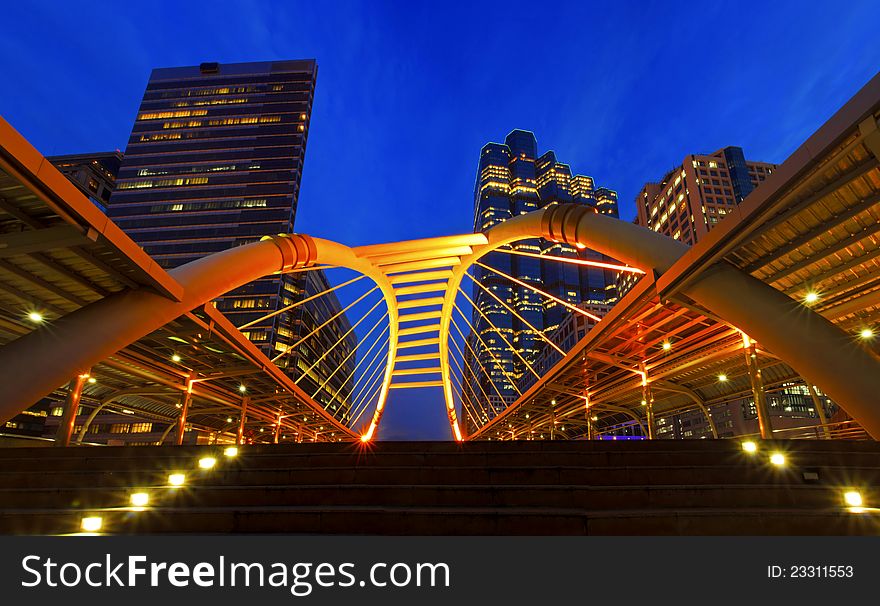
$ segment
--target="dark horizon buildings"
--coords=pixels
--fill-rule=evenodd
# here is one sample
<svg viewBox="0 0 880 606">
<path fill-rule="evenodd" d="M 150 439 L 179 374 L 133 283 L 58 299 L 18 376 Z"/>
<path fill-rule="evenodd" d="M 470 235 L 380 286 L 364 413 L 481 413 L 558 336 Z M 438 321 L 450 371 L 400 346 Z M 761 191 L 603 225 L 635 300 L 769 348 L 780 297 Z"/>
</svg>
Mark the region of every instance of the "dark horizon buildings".
<svg viewBox="0 0 880 606">
<path fill-rule="evenodd" d="M 270 234 L 293 233 L 317 73 L 315 60 L 225 64 L 209 63 L 187 67 L 153 69 L 128 142 L 108 212 L 110 218 L 162 266 L 169 269 L 222 250 L 252 242 Z M 329 350 L 350 327 L 344 314 L 333 320 L 341 305 L 333 292 L 314 303 L 264 319 L 260 318 L 327 288 L 326 278 L 317 271 L 268 276 L 224 295 L 216 301 L 217 308 L 237 326 L 260 320 L 242 332 L 270 359 L 280 356 L 276 363 L 294 379 L 306 374 L 298 383 L 339 418 L 347 419 L 354 357 L 346 358 L 356 345 L 353 334 Z M 322 389 L 320 377 L 327 377 L 340 366 L 344 367 Z M 309 334 L 308 341 L 300 347 L 300 340 Z M 310 334 L 327 321 L 325 328 Z"/>
<path fill-rule="evenodd" d="M 571 311 L 566 307 L 508 279 L 500 274 L 475 265 L 473 269 L 474 279 L 486 289 L 474 285 L 471 296 L 476 306 L 472 313 L 473 332 L 469 335 L 465 367 L 465 391 L 471 400 L 488 401 L 484 409 L 476 411 L 486 422 L 516 399 L 518 385 L 529 381 L 530 370 L 525 362 L 534 363 L 543 351 L 546 344 L 538 332 L 548 337 L 564 323 Z M 480 232 L 513 217 L 557 203 L 575 203 L 590 207 L 603 214 L 618 217 L 617 193 L 611 189 L 595 186 L 592 177 L 572 173 L 569 165 L 559 162 L 552 150 L 538 156 L 535 135 L 530 131 L 512 130 L 503 143 L 488 143 L 481 149 L 474 194 L 474 232 Z M 577 250 L 571 246 L 539 239 L 514 242 L 509 248 L 516 253 L 492 252 L 483 259 L 483 263 L 572 305 L 583 303 L 607 307 L 617 300 L 615 271 L 539 259 L 529 254 L 603 261 L 608 259 L 592 250 Z M 473 422 L 465 414 L 467 428 L 472 430 Z"/>
</svg>

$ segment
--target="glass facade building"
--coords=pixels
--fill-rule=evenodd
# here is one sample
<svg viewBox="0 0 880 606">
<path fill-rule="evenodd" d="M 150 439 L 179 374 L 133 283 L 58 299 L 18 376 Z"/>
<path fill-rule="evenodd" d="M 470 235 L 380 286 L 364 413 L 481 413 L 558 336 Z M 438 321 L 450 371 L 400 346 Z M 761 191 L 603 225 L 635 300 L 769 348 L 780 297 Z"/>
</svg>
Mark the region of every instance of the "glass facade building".
<svg viewBox="0 0 880 606">
<path fill-rule="evenodd" d="M 548 337 L 561 326 L 571 312 L 565 307 L 488 269 L 474 266 L 473 277 L 517 313 L 513 314 L 482 288 L 474 286 L 472 298 L 476 306 L 472 313 L 473 332 L 468 336 L 469 346 L 465 360 L 465 387 L 468 397 L 488 402 L 485 421 L 495 416 L 518 397 L 515 385 L 521 384 L 531 372 L 525 362 L 533 363 L 541 354 L 545 344 L 538 331 Z M 529 131 L 513 130 L 502 143 L 489 143 L 481 149 L 474 194 L 474 232 L 484 231 L 510 218 L 558 203 L 581 204 L 614 217 L 618 216 L 617 193 L 607 188 L 596 188 L 590 176 L 573 174 L 569 165 L 559 162 L 552 150 L 538 156 L 536 137 Z M 482 258 L 482 263 L 573 305 L 584 303 L 605 306 L 616 302 L 616 271 L 544 260 L 531 256 L 494 252 Z M 596 260 L 608 260 L 598 253 L 540 239 L 514 242 L 509 248 L 518 253 Z"/>
<path fill-rule="evenodd" d="M 255 241 L 266 235 L 293 232 L 317 72 L 315 60 L 228 64 L 204 63 L 199 66 L 153 69 L 135 120 L 109 208 L 109 216 L 164 268 L 173 268 L 212 253 Z M 343 314 L 331 327 L 309 338 L 309 347 L 298 347 L 299 340 L 312 331 L 311 321 L 328 317 L 321 305 L 340 305 L 332 294 L 307 310 L 295 309 L 259 322 L 243 331 L 270 359 L 282 354 L 277 363 L 295 379 L 316 361 L 314 352 L 330 334 L 343 334 L 348 328 Z M 233 291 L 215 301 L 218 309 L 239 327 L 310 294 L 327 282 L 325 277 L 305 272 L 268 276 Z M 340 391 L 329 385 L 316 398 L 343 418 L 347 404 Z M 347 355 L 353 342 L 346 340 L 310 375 L 327 376 L 339 365 L 329 366 L 336 354 Z M 300 383 L 308 393 L 312 378 Z"/>
</svg>

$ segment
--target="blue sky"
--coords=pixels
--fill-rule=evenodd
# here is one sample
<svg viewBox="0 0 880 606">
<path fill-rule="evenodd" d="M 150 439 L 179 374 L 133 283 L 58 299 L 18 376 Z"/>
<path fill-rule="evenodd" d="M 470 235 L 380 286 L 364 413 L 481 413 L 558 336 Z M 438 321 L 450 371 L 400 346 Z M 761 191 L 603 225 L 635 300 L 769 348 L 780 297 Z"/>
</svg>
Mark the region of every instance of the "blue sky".
<svg viewBox="0 0 880 606">
<path fill-rule="evenodd" d="M 880 69 L 880 3 L 876 2 L 574 2 L 509 2 L 163 2 L 18 3 L 4 7 L 4 30 L 0 42 L 0 113 L 45 155 L 122 148 L 152 67 L 277 59 L 316 58 L 319 71 L 296 230 L 354 245 L 471 231 L 474 174 L 481 145 L 500 140 L 514 127 L 535 131 L 541 152 L 552 149 L 575 170 L 620 193 L 622 218 L 634 216 L 632 200 L 644 182 L 657 179 L 689 153 L 710 152 L 727 145 L 741 145 L 749 158 L 779 163 Z M 391 400 L 383 433 L 386 437 L 448 438 L 441 397 L 427 394 Z"/>
</svg>

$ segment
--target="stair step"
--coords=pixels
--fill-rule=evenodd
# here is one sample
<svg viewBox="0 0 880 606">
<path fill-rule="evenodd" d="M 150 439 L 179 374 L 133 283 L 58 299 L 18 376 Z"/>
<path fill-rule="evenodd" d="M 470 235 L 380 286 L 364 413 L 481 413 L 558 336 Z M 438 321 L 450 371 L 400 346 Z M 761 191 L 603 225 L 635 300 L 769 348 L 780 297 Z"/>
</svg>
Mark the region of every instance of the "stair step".
<svg viewBox="0 0 880 606">
<path fill-rule="evenodd" d="M 89 513 L 103 517 L 105 531 L 113 533 L 178 533 L 183 529 L 191 533 L 251 533 L 429 535 L 640 535 L 819 535 L 876 534 L 880 518 L 877 514 L 854 515 L 836 510 L 803 511 L 787 509 L 764 509 L 646 510 L 584 511 L 543 508 L 466 508 L 451 512 L 443 508 L 322 507 L 243 507 L 232 509 L 200 508 L 159 508 L 136 513 L 126 510 L 101 510 Z M 20 533 L 24 527 L 31 534 L 79 533 L 82 512 L 65 510 L 7 511 L 0 512 L 0 534 Z"/>
</svg>

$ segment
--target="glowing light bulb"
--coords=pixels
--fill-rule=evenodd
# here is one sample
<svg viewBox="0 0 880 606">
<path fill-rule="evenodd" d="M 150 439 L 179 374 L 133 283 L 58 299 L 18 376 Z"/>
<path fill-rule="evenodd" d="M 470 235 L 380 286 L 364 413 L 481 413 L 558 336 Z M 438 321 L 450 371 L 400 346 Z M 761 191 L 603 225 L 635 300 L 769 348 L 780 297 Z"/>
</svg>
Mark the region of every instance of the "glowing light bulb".
<svg viewBox="0 0 880 606">
<path fill-rule="evenodd" d="M 90 532 L 96 532 L 100 531 L 103 525 L 103 521 L 101 517 L 95 516 L 91 517 L 86 517 L 82 518 L 81 523 L 81 527 L 83 531 Z"/>
<path fill-rule="evenodd" d="M 862 507 L 863 503 L 862 495 L 857 491 L 847 491 L 844 495 L 845 502 L 848 506 L 855 507 Z"/>
</svg>

